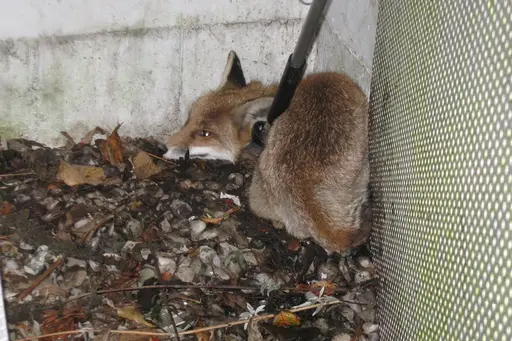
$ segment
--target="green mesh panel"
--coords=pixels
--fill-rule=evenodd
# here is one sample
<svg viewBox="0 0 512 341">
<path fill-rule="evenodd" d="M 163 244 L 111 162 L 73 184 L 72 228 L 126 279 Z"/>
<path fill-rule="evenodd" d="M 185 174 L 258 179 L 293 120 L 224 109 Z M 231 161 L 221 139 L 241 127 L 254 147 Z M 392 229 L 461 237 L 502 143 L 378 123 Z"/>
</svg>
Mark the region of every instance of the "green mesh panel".
<svg viewBox="0 0 512 341">
<path fill-rule="evenodd" d="M 508 0 L 381 0 L 380 5 L 371 94 L 370 145 L 371 177 L 375 203 L 374 234 L 371 241 L 381 279 L 378 316 L 381 326 L 381 341 L 418 340 L 433 341 L 512 340 L 512 108 L 511 104 L 512 50 L 512 2 Z"/>
</svg>

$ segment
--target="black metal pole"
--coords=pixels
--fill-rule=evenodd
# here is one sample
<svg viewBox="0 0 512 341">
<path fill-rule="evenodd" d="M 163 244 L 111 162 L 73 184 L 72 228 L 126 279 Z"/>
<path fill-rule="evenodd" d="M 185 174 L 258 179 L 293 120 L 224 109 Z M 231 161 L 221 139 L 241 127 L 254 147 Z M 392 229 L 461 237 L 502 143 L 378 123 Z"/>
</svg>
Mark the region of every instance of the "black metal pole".
<svg viewBox="0 0 512 341">
<path fill-rule="evenodd" d="M 313 0 L 303 26 L 297 43 L 293 53 L 289 57 L 278 88 L 267 117 L 268 125 L 271 125 L 288 107 L 297 87 L 303 76 L 307 66 L 307 58 L 311 47 L 314 41 L 319 23 L 327 2 L 327 0 Z M 253 140 L 260 145 L 264 144 L 263 132 L 265 123 L 259 122 L 253 126 Z"/>
</svg>

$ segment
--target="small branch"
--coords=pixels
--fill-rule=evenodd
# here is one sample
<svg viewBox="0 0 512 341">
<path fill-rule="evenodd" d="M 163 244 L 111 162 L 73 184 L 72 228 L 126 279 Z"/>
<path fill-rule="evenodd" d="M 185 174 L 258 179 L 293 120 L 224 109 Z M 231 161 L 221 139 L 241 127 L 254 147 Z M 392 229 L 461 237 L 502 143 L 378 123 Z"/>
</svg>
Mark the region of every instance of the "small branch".
<svg viewBox="0 0 512 341">
<path fill-rule="evenodd" d="M 258 287 L 247 286 L 225 285 L 194 285 L 172 284 L 166 284 L 164 285 L 154 285 L 138 287 L 121 288 L 100 290 L 93 292 L 97 295 L 121 292 L 132 291 L 137 291 L 147 289 L 209 289 L 232 290 L 251 290 L 258 291 L 261 289 Z M 279 290 L 281 291 L 306 292 L 302 289 L 291 287 L 284 287 Z M 93 294 L 93 293 L 86 293 L 79 296 L 73 298 L 68 302 L 87 297 Z M 345 288 L 335 288 L 333 292 L 340 293 L 345 293 L 349 292 L 349 289 Z M 348 302 L 351 303 L 360 303 L 356 302 Z"/>
<path fill-rule="evenodd" d="M 153 154 L 146 151 L 143 152 L 145 152 L 151 157 L 152 157 L 159 160 L 163 161 L 167 163 L 174 163 L 168 160 Z"/>
<path fill-rule="evenodd" d="M 62 263 L 63 259 L 62 257 L 59 257 L 45 272 L 36 279 L 32 285 L 24 291 L 22 292 L 18 298 L 18 303 L 22 301 L 25 298 L 46 278 Z"/>
<path fill-rule="evenodd" d="M 250 321 L 258 321 L 267 320 L 275 317 L 277 314 L 266 314 L 268 315 L 254 316 L 248 319 L 232 321 L 233 322 L 224 323 L 207 327 L 198 328 L 178 333 L 179 336 L 195 334 L 202 332 L 231 327 L 238 325 L 242 325 Z M 100 330 L 95 330 L 85 329 L 83 330 L 75 330 L 55 333 L 36 336 L 14 340 L 17 341 L 26 341 L 68 334 L 77 334 L 85 332 L 96 332 L 94 333 L 103 332 Z M 110 330 L 110 334 L 125 334 L 130 335 L 153 336 L 164 336 L 168 337 L 169 333 L 157 332 L 151 332 L 123 330 Z M 290 310 L 289 311 L 293 313 L 315 309 L 321 306 L 323 304 L 317 304 Z M 324 304 L 324 306 L 330 306 L 344 303 L 339 301 Z"/>
<path fill-rule="evenodd" d="M 32 172 L 25 172 L 21 173 L 14 173 L 4 174 L 0 174 L 0 178 L 14 177 L 30 175 L 34 175 L 36 173 Z"/>
</svg>

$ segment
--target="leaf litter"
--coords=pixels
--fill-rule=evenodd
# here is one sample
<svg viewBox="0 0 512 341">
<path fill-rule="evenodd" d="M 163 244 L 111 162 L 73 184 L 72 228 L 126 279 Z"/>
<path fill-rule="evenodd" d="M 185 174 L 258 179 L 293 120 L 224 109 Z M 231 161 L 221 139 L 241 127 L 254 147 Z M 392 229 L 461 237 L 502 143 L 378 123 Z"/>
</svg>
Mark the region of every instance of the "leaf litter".
<svg viewBox="0 0 512 341">
<path fill-rule="evenodd" d="M 33 141 L 20 139 L 7 141 L 7 146 L 0 146 L 0 252 L 10 336 L 13 341 L 34 337 L 44 341 L 68 339 L 85 340 L 156 340 L 174 337 L 177 330 L 180 340 L 331 340 L 352 339 L 377 341 L 380 336 L 375 316 L 375 286 L 377 275 L 368 250 L 365 246 L 345 254 L 325 255 L 313 243 L 300 241 L 251 213 L 246 194 L 259 150 L 248 148 L 237 166 L 218 161 L 186 160 L 169 161 L 161 159 L 166 149 L 155 139 L 121 137 L 122 125 L 110 132 L 98 126 L 81 138 L 72 137 L 64 131 L 66 147 L 52 149 Z"/>
</svg>

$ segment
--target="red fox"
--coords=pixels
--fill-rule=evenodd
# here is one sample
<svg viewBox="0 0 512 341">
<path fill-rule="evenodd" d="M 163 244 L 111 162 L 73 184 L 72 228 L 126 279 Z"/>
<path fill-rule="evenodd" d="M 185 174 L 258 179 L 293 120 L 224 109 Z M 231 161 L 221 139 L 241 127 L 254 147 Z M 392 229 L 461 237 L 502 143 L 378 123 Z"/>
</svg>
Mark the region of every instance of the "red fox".
<svg viewBox="0 0 512 341">
<path fill-rule="evenodd" d="M 290 234 L 298 238 L 312 238 L 328 252 L 342 251 L 365 242 L 370 232 L 371 212 L 368 205 L 369 162 L 368 157 L 368 103 L 366 95 L 353 80 L 341 73 L 325 72 L 307 76 L 301 81 L 287 110 L 277 119 L 269 129 L 264 148 L 257 162 L 249 190 L 249 205 L 254 213 L 263 218 L 282 223 Z M 251 128 L 256 121 L 265 119 L 277 89 L 276 85 L 265 86 L 257 81 L 247 84 L 236 52 L 230 51 L 222 83 L 219 88 L 200 97 L 194 104 L 184 128 L 169 139 L 166 158 L 175 158 L 185 153 L 188 148 L 191 157 L 210 159 L 222 159 L 236 162 L 242 150 L 251 141 Z"/>
</svg>

